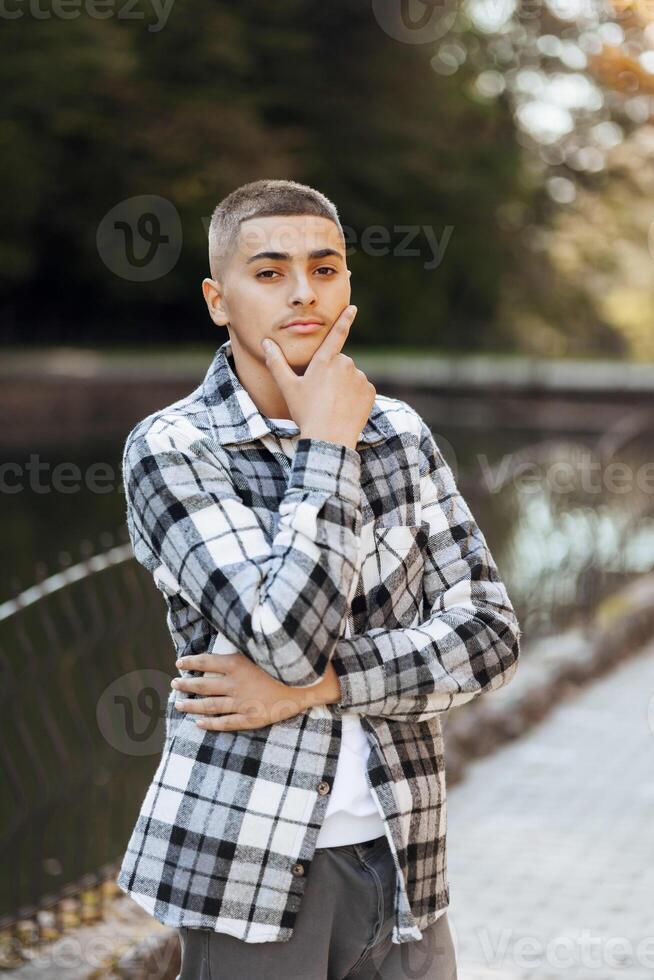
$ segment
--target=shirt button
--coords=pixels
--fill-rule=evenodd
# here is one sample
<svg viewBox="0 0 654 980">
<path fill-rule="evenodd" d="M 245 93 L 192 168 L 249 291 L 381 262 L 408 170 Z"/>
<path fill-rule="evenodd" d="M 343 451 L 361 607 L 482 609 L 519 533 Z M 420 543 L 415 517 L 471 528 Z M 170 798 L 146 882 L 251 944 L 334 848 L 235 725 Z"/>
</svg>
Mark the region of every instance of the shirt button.
<svg viewBox="0 0 654 980">
<path fill-rule="evenodd" d="M 304 875 L 304 866 L 300 863 L 295 863 L 292 868 L 292 874 L 298 877 Z"/>
<path fill-rule="evenodd" d="M 329 782 L 325 781 L 321 781 L 317 787 L 318 793 L 321 795 L 325 795 L 330 792 L 330 786 Z"/>
</svg>

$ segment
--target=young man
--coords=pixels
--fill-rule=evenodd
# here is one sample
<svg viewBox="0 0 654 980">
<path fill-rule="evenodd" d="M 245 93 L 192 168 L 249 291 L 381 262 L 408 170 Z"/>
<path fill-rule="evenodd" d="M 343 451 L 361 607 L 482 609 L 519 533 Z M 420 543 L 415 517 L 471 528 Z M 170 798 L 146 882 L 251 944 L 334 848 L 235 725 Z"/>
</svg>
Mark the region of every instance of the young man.
<svg viewBox="0 0 654 980">
<path fill-rule="evenodd" d="M 342 349 L 354 317 L 342 230 L 335 206 L 315 189 L 291 181 L 261 180 L 238 188 L 216 207 L 209 231 L 210 272 L 202 287 L 212 321 L 229 330 L 196 391 L 140 421 L 127 437 L 123 458 L 128 528 L 136 557 L 152 574 L 168 605 L 168 621 L 181 668 L 168 704 L 164 749 L 123 860 L 117 883 L 155 918 L 178 929 L 182 946 L 181 979 L 222 976 L 285 978 L 456 978 L 454 948 L 447 918 L 446 797 L 441 714 L 510 681 L 519 662 L 519 624 L 489 549 L 427 425 L 409 404 L 379 394 Z"/>
</svg>

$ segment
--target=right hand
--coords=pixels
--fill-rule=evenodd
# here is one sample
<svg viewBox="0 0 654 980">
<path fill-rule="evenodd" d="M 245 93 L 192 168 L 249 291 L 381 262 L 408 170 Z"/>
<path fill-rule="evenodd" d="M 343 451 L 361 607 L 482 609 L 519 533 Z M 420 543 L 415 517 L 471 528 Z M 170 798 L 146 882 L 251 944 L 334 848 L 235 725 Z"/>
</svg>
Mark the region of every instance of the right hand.
<svg viewBox="0 0 654 980">
<path fill-rule="evenodd" d="M 284 397 L 292 418 L 300 428 L 302 437 L 336 442 L 355 449 L 359 436 L 367 421 L 377 393 L 375 388 L 350 357 L 340 352 L 344 344 L 357 311 L 356 306 L 350 305 L 343 310 L 314 354 L 302 376 L 298 376 L 288 363 L 279 345 L 272 341 L 273 349 L 269 352 L 264 352 L 266 363 Z"/>
</svg>

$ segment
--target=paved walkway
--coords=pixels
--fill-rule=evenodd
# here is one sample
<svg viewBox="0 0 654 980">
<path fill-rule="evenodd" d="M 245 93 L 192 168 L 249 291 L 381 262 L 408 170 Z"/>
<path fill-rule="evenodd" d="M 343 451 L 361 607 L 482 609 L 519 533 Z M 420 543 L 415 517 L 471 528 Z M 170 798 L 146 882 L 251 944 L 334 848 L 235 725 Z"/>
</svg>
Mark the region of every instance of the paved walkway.
<svg viewBox="0 0 654 980">
<path fill-rule="evenodd" d="M 621 980 L 652 980 L 654 976 L 654 645 L 558 707 L 529 734 L 468 766 L 464 780 L 448 792 L 448 862 L 451 896 L 450 921 L 459 961 L 459 980 Z"/>
</svg>

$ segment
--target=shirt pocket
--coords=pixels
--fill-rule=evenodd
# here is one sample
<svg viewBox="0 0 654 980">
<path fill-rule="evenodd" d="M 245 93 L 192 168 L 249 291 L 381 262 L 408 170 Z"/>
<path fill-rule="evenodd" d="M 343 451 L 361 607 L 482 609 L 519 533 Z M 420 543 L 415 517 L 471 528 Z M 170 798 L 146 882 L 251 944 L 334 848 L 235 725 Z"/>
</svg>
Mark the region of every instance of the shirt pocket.
<svg viewBox="0 0 654 980">
<path fill-rule="evenodd" d="M 425 547 L 429 538 L 429 526 L 427 522 L 415 524 L 392 524 L 387 517 L 376 522 L 372 526 L 374 550 L 369 560 L 366 577 L 370 586 L 368 612 L 370 619 L 369 627 L 382 626 L 388 628 L 407 627 L 418 623 L 422 620 L 424 563 Z"/>
</svg>

